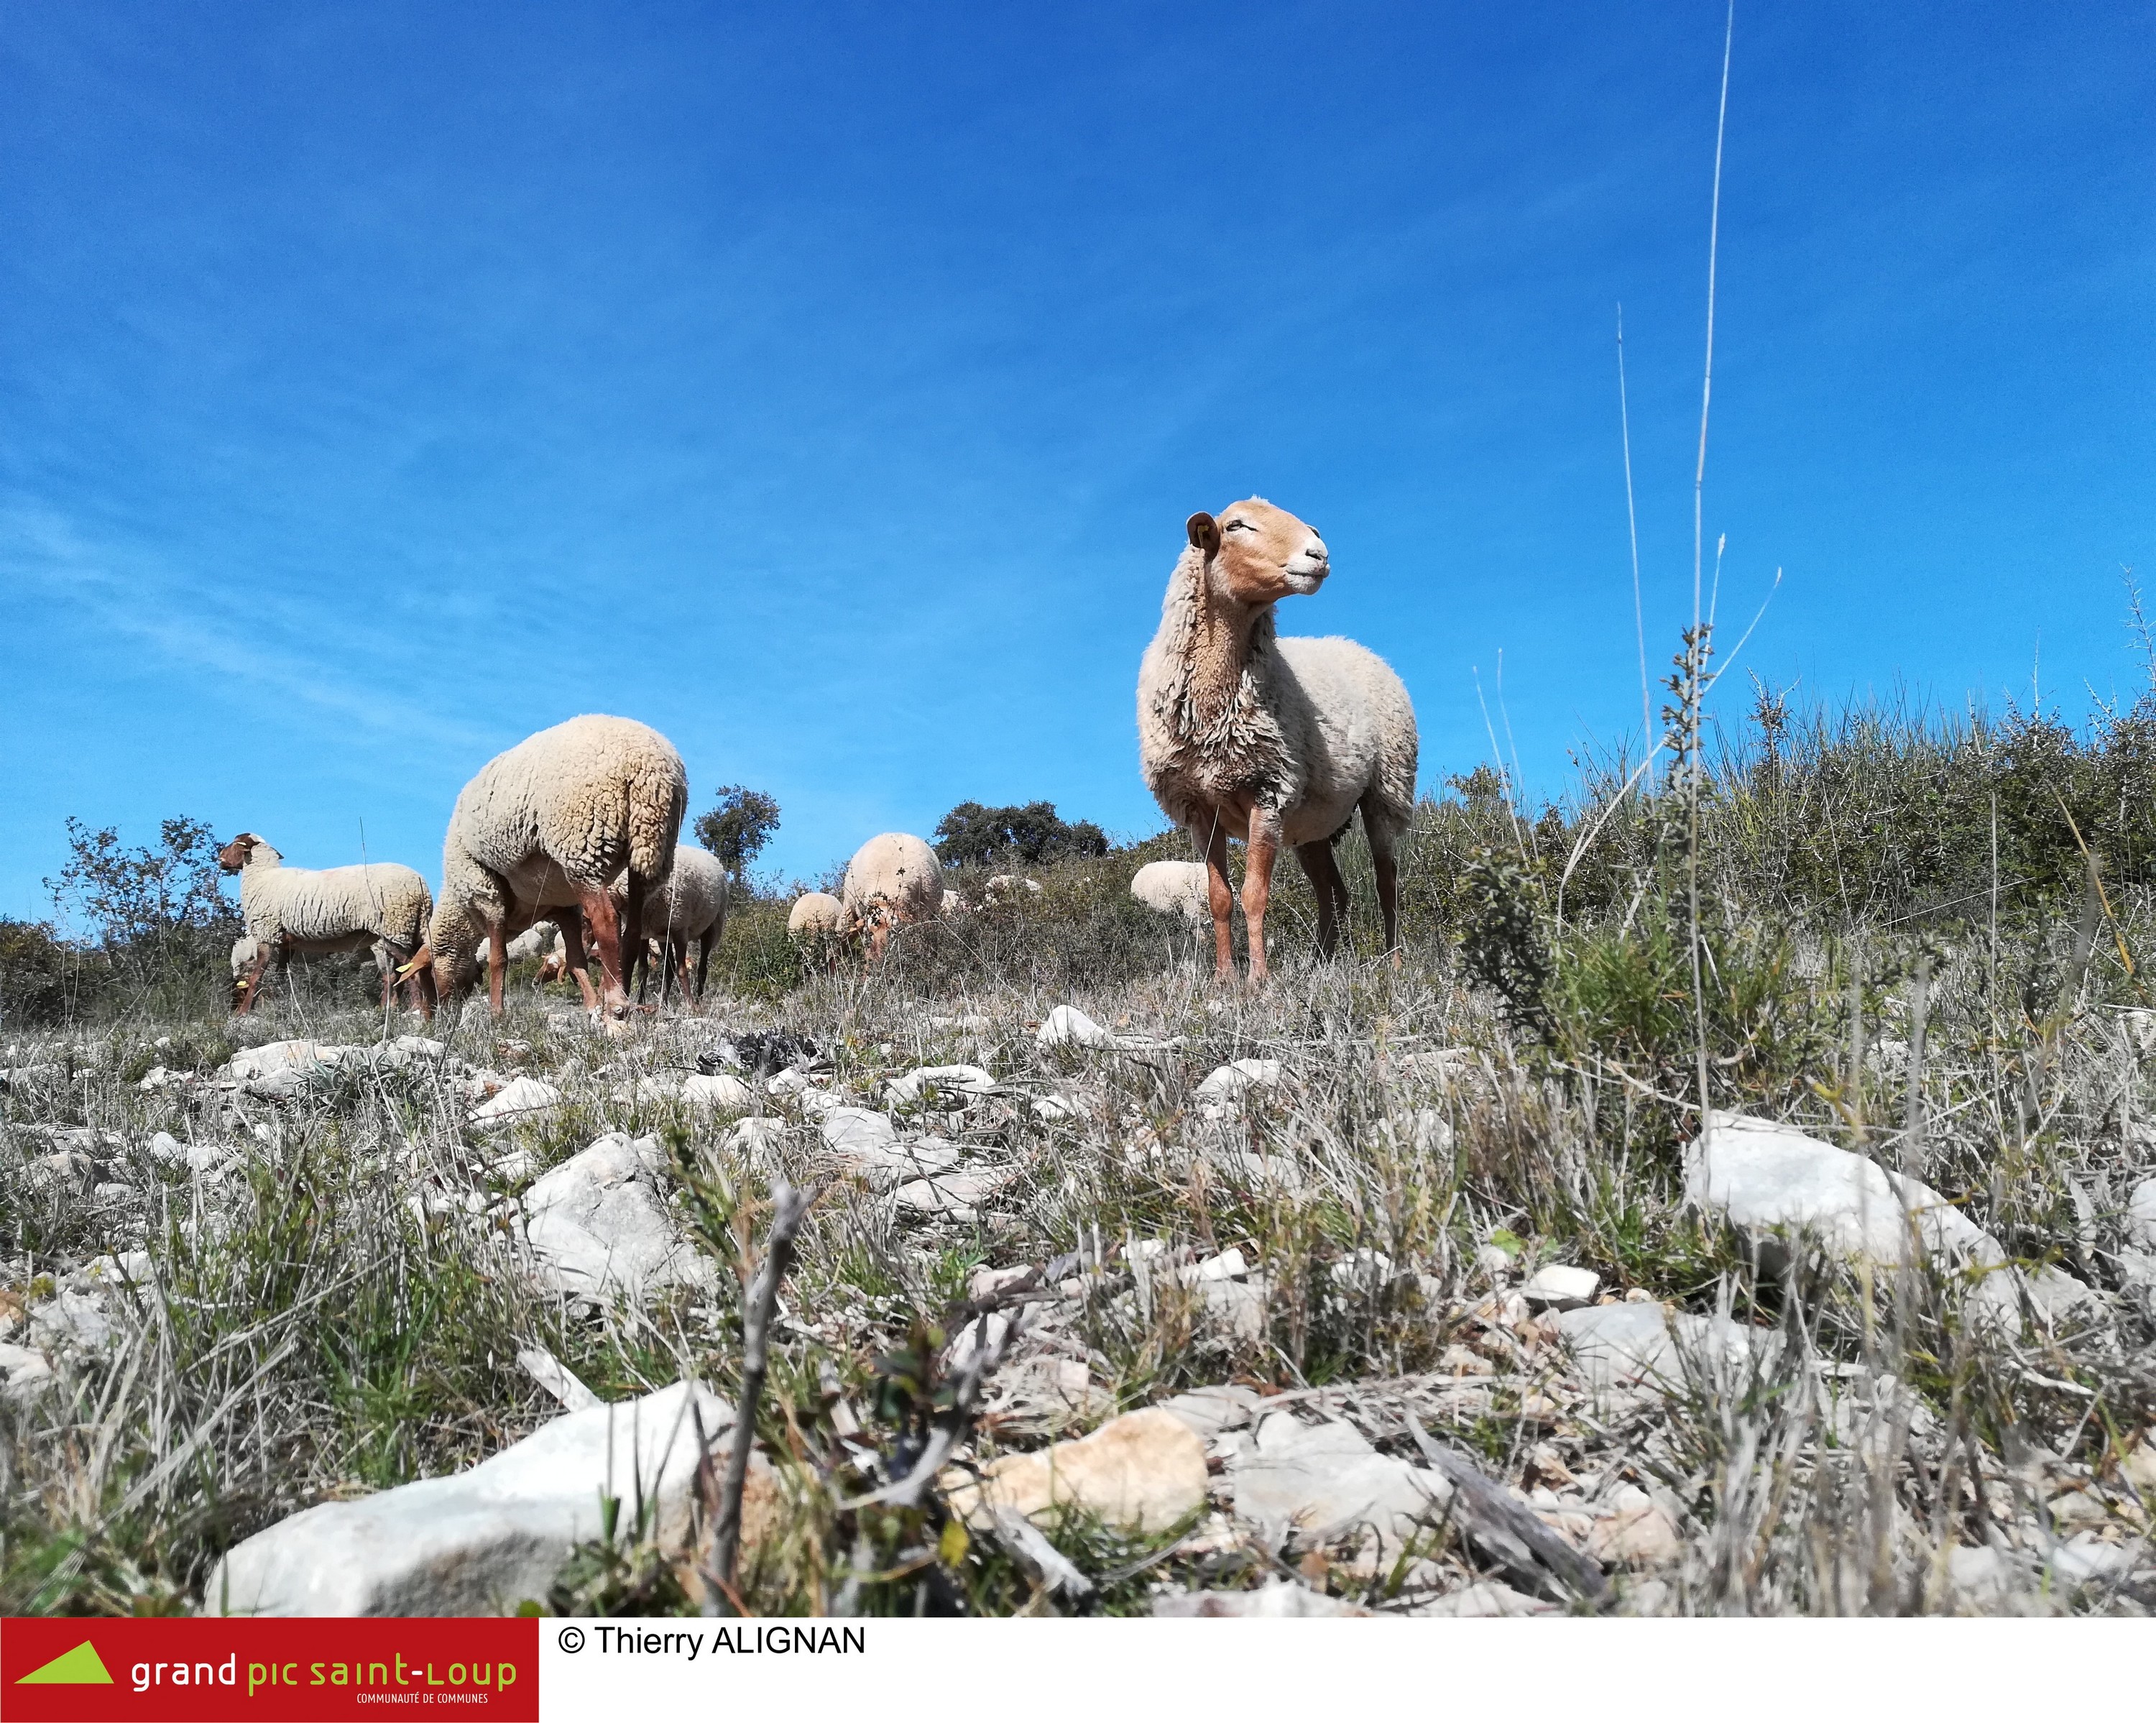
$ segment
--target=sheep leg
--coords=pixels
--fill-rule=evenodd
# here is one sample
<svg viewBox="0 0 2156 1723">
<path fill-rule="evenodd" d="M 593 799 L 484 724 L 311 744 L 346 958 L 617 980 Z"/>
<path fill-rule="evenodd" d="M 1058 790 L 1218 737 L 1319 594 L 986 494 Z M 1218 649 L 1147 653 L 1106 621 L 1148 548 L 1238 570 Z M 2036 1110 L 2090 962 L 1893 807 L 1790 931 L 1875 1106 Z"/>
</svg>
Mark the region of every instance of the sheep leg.
<svg viewBox="0 0 2156 1723">
<path fill-rule="evenodd" d="M 677 934 L 670 940 L 670 951 L 674 962 L 674 975 L 680 987 L 685 1007 L 693 1007 L 693 999 L 689 959 L 689 940 L 685 936 Z"/>
<path fill-rule="evenodd" d="M 1205 841 L 1209 907 L 1214 927 L 1217 980 L 1228 980 L 1233 977 L 1232 926 L 1234 893 L 1228 870 L 1228 840 L 1224 831 L 1216 821 Z"/>
<path fill-rule="evenodd" d="M 617 919 L 617 936 L 624 955 L 633 954 L 644 963 L 648 980 L 649 961 L 644 928 L 647 882 L 632 868 L 625 875 L 625 907 Z"/>
<path fill-rule="evenodd" d="M 392 1008 L 398 984 L 397 972 L 403 964 L 408 960 L 409 954 L 387 939 L 376 941 L 372 949 L 382 983 L 381 1009 L 386 1013 Z"/>
<path fill-rule="evenodd" d="M 579 905 L 598 952 L 600 966 L 603 1007 L 611 1014 L 625 1017 L 630 1004 L 624 983 L 624 953 L 620 927 L 608 889 L 603 884 L 579 888 Z M 631 894 L 632 908 L 635 908 L 636 889 L 632 875 Z"/>
<path fill-rule="evenodd" d="M 504 987 L 507 963 L 506 915 L 490 924 L 488 959 L 490 1010 L 491 1016 L 499 1020 L 505 1013 Z"/>
<path fill-rule="evenodd" d="M 1276 811 L 1254 806 L 1249 817 L 1245 874 L 1243 898 L 1250 959 L 1250 979 L 1253 985 L 1265 981 L 1269 975 L 1265 949 L 1263 922 L 1269 903 L 1271 877 L 1281 841 L 1281 820 Z"/>
<path fill-rule="evenodd" d="M 587 1010 L 598 1011 L 600 1000 L 589 980 L 588 951 L 581 910 L 573 907 L 549 912 L 561 932 L 562 939 L 562 970 L 557 974 L 566 973 L 576 981 Z"/>
<path fill-rule="evenodd" d="M 708 968 L 713 946 L 718 936 L 718 928 L 706 930 L 700 944 L 700 951 L 695 975 L 694 1000 L 700 1004 L 705 995 Z M 687 983 L 685 946 L 684 959 L 685 990 Z"/>
<path fill-rule="evenodd" d="M 270 942 L 258 940 L 256 958 L 241 983 L 239 997 L 234 1009 L 235 1015 L 245 1016 L 250 1012 L 259 995 L 264 972 L 270 960 L 272 949 Z"/>
<path fill-rule="evenodd" d="M 1402 966 L 1402 954 L 1399 934 L 1398 901 L 1398 880 L 1395 849 L 1397 834 L 1389 821 L 1372 820 L 1368 806 L 1363 807 L 1363 825 L 1372 852 L 1376 885 L 1382 918 L 1385 948 L 1396 970 Z"/>
<path fill-rule="evenodd" d="M 1348 891 L 1330 841 L 1321 841 L 1296 846 L 1296 856 L 1312 884 L 1317 909 L 1317 944 L 1320 957 L 1329 959 L 1334 954 L 1341 923 L 1345 919 L 1348 906 Z"/>
</svg>

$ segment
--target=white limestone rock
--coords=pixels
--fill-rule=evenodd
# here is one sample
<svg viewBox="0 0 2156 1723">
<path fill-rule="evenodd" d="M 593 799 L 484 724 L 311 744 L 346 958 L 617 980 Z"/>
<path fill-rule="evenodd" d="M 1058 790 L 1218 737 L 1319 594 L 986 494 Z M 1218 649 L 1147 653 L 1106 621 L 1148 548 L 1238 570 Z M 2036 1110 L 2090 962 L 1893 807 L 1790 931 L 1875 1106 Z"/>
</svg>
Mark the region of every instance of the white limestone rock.
<svg viewBox="0 0 2156 1723">
<path fill-rule="evenodd" d="M 921 1067 L 889 1080 L 886 1086 L 886 1093 L 896 1104 L 911 1105 L 927 1097 L 947 1101 L 975 1098 L 996 1093 L 999 1087 L 991 1072 L 975 1065 L 960 1064 Z"/>
<path fill-rule="evenodd" d="M 523 1197 L 523 1231 L 541 1283 L 561 1293 L 602 1300 L 619 1293 L 637 1299 L 679 1286 L 707 1286 L 716 1278 L 716 1266 L 694 1252 L 659 1192 L 665 1164 L 655 1138 L 633 1139 L 618 1133 L 607 1134 L 535 1182 Z"/>
<path fill-rule="evenodd" d="M 599 1535 L 602 1494 L 616 1496 L 629 1515 L 639 1484 L 657 1506 L 656 1530 L 661 1545 L 680 1548 L 688 1535 L 699 1458 L 698 1433 L 714 1448 L 735 1420 L 732 1407 L 701 1386 L 678 1383 L 640 1399 L 567 1414 L 470 1471 L 405 1485 L 357 1500 L 326 1503 L 290 1517 L 234 1546 L 216 1566 L 205 1588 L 205 1612 L 273 1616 L 445 1616 L 506 1612 L 526 1597 L 542 1597 L 576 1545 Z"/>
<path fill-rule="evenodd" d="M 1066 1046 L 1111 1048 L 1116 1043 L 1115 1036 L 1078 1008 L 1066 1005 L 1054 1007 L 1042 1023 L 1037 1035 L 1038 1043 L 1044 1047 Z"/>
<path fill-rule="evenodd" d="M 1199 1102 L 1226 1102 L 1238 1099 L 1254 1088 L 1271 1088 L 1281 1082 L 1282 1066 L 1277 1059 L 1243 1058 L 1214 1068 L 1197 1087 L 1194 1093 Z"/>
<path fill-rule="evenodd" d="M 2156 1252 L 2156 1177 L 2140 1181 L 2134 1186 L 2127 1201 L 2126 1228 L 2129 1238 L 2135 1246 L 2143 1252 Z"/>
<path fill-rule="evenodd" d="M 756 1098 L 747 1083 L 730 1073 L 690 1075 L 680 1085 L 680 1098 L 696 1110 L 706 1113 L 746 1113 L 754 1108 Z"/>
<path fill-rule="evenodd" d="M 1450 1484 L 1441 1476 L 1377 1452 L 1357 1430 L 1342 1422 L 1305 1425 L 1286 1412 L 1268 1414 L 1229 1467 L 1236 1515 L 1298 1548 L 1320 1547 L 1365 1527 L 1375 1532 L 1382 1549 L 1395 1548 L 1422 1521 L 1433 1519 L 1451 1494 Z"/>
<path fill-rule="evenodd" d="M 1599 1277 L 1590 1270 L 1560 1264 L 1547 1264 L 1541 1268 L 1517 1289 L 1532 1309 L 1553 1308 L 1563 1311 L 1591 1303 L 1599 1286 Z"/>
<path fill-rule="evenodd" d="M 1972 1304 L 2012 1324 L 2020 1321 L 2025 1304 L 2043 1323 L 2054 1324 L 2072 1314 L 2097 1312 L 2092 1290 L 2055 1268 L 2027 1272 L 2009 1266 L 2004 1247 L 1929 1186 L 1786 1126 L 1727 1113 L 1715 1113 L 1707 1132 L 1685 1150 L 1686 1201 L 1703 1212 L 1720 1215 L 1746 1236 L 1767 1263 L 1784 1260 L 1795 1239 L 1808 1237 L 1843 1260 L 1895 1268 L 1919 1254 L 1942 1266 L 1986 1270 L 1972 1291 Z"/>
<path fill-rule="evenodd" d="M 542 1121 L 560 1106 L 563 1098 L 560 1090 L 552 1085 L 527 1075 L 514 1078 L 473 1111 L 469 1123 L 476 1129 L 491 1129 Z"/>
</svg>

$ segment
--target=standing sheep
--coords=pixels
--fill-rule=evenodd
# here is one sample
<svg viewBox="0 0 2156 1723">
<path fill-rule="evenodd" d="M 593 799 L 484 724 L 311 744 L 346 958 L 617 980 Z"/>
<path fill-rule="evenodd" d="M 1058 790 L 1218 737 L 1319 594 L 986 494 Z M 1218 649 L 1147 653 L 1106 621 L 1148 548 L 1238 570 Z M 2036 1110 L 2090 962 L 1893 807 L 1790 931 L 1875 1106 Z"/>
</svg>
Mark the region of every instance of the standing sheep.
<svg viewBox="0 0 2156 1723">
<path fill-rule="evenodd" d="M 677 973 L 685 1000 L 703 997 L 710 957 L 723 934 L 728 908 L 729 877 L 722 863 L 706 850 L 685 846 L 675 849 L 673 868 L 665 889 L 646 903 L 644 919 L 648 939 L 637 950 L 629 979 L 637 983 L 639 1000 L 643 998 L 654 954 L 660 967 L 662 1003 L 671 977 Z M 692 994 L 687 952 L 691 941 L 699 942 L 700 949 Z M 611 887 L 618 910 L 625 907 L 626 877 Z"/>
<path fill-rule="evenodd" d="M 500 1016 L 507 941 L 547 911 L 561 929 L 569 964 L 589 1008 L 600 1008 L 585 965 L 585 929 L 588 924 L 602 969 L 604 1008 L 618 1019 L 629 1011 L 624 959 L 641 944 L 646 900 L 668 877 L 688 795 L 680 756 L 664 737 L 644 724 L 611 716 L 582 716 L 539 733 L 494 759 L 465 787 L 455 805 L 444 843 L 443 887 L 424 956 L 444 996 L 463 993 L 474 981 L 479 942 L 487 941 L 490 1009 Z M 622 910 L 619 914 L 608 885 L 626 872 Z"/>
<path fill-rule="evenodd" d="M 325 870 L 285 868 L 280 853 L 257 834 L 244 831 L 218 852 L 221 870 L 240 876 L 241 913 L 254 949 L 241 977 L 242 948 L 234 945 L 235 1011 L 247 1015 L 259 996 L 264 970 L 274 961 L 281 985 L 294 952 L 314 954 L 371 949 L 382 979 L 382 1006 L 390 1006 L 400 969 L 424 943 L 432 901 L 424 878 L 411 867 L 393 863 L 352 865 Z M 408 997 L 416 1007 L 431 1011 L 424 982 L 408 977 Z"/>
<path fill-rule="evenodd" d="M 1162 809 L 1193 834 L 1206 858 L 1218 976 L 1233 975 L 1227 842 L 1235 837 L 1249 846 L 1243 897 L 1253 981 L 1267 975 L 1262 925 L 1279 847 L 1293 846 L 1317 896 L 1320 954 L 1331 955 L 1348 896 L 1331 847 L 1360 807 L 1373 856 L 1387 949 L 1399 962 L 1395 849 L 1412 816 L 1418 760 L 1417 725 L 1404 685 L 1380 658 L 1346 639 L 1276 639 L 1273 609 L 1281 597 L 1315 594 L 1329 573 L 1328 551 L 1317 532 L 1286 512 L 1255 498 L 1186 522 L 1188 543 L 1170 579 L 1159 630 L 1140 666 L 1137 707 L 1142 771 Z"/>
<path fill-rule="evenodd" d="M 896 927 L 937 920 L 942 905 L 943 886 L 941 867 L 932 848 L 917 836 L 888 832 L 871 839 L 860 849 L 849 864 L 841 892 L 842 913 L 839 931 L 846 938 L 866 937 L 870 960 L 880 959 Z"/>
</svg>

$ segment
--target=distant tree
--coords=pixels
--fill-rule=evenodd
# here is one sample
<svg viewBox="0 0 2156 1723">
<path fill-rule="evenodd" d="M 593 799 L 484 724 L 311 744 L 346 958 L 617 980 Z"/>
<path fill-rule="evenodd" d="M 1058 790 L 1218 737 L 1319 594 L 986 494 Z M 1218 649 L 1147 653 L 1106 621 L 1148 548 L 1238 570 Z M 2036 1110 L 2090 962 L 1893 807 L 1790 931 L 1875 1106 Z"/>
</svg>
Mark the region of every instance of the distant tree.
<svg viewBox="0 0 2156 1723">
<path fill-rule="evenodd" d="M 988 807 L 974 800 L 957 805 L 935 827 L 937 855 L 942 861 L 952 865 L 988 864 L 1004 860 L 1037 864 L 1067 856 L 1096 856 L 1107 853 L 1107 841 L 1101 827 L 1091 821 L 1066 822 L 1059 816 L 1054 804 L 1040 800 L 1028 805 Z"/>
<path fill-rule="evenodd" d="M 1502 813 L 1507 805 L 1508 785 L 1505 776 L 1486 763 L 1476 765 L 1469 774 L 1449 776 L 1445 781 L 1460 796 L 1470 810 L 1480 813 Z"/>
<path fill-rule="evenodd" d="M 113 972 L 140 983 L 197 974 L 206 961 L 224 958 L 223 946 L 239 931 L 240 918 L 225 892 L 213 829 L 205 822 L 183 818 L 164 820 L 157 844 L 127 848 L 112 827 L 91 829 L 71 817 L 65 823 L 70 857 L 58 877 L 44 882 L 61 914 L 92 929 Z"/>
<path fill-rule="evenodd" d="M 59 877 L 44 882 L 57 908 L 93 927 L 107 948 L 154 944 L 176 934 L 221 933 L 239 924 L 235 908 L 224 895 L 224 880 L 218 864 L 218 844 L 209 824 L 182 817 L 163 820 L 157 845 L 123 848 L 113 827 L 90 829 L 71 816 L 65 822 L 70 855 Z"/>
<path fill-rule="evenodd" d="M 692 830 L 698 842 L 719 858 L 730 872 L 738 880 L 780 825 L 781 807 L 776 800 L 767 794 L 737 784 L 720 787 L 716 805 L 696 820 Z"/>
</svg>

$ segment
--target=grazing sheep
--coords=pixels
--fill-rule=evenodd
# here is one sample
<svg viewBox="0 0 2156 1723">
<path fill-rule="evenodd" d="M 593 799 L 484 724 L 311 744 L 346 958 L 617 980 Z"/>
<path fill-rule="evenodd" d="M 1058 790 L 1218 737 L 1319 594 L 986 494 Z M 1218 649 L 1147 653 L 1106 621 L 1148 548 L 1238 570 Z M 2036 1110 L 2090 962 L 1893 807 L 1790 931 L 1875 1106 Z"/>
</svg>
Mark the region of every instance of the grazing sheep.
<svg viewBox="0 0 2156 1723">
<path fill-rule="evenodd" d="M 505 964 L 535 959 L 540 961 L 534 985 L 543 985 L 560 979 L 568 972 L 566 942 L 560 928 L 552 922 L 541 919 L 506 944 Z"/>
<path fill-rule="evenodd" d="M 372 863 L 319 870 L 285 868 L 280 853 L 257 834 L 244 831 L 220 850 L 217 859 L 223 872 L 240 875 L 242 917 L 254 948 L 243 978 L 238 975 L 234 1010 L 247 1015 L 259 996 L 264 970 L 274 961 L 282 984 L 292 954 L 371 949 L 382 979 L 382 1006 L 390 1006 L 402 965 L 421 947 L 433 903 L 424 880 L 415 870 L 398 863 Z M 423 983 L 407 975 L 410 1000 L 421 1010 L 432 1010 Z M 232 959 L 238 965 L 241 950 L 235 945 Z"/>
<path fill-rule="evenodd" d="M 1294 846 L 1317 896 L 1320 954 L 1332 954 L 1348 897 L 1331 847 L 1360 807 L 1373 855 L 1386 944 L 1398 963 L 1396 846 L 1412 817 L 1419 743 L 1413 707 L 1401 681 L 1378 656 L 1346 639 L 1276 639 L 1273 607 L 1281 597 L 1315 593 L 1330 572 L 1327 549 L 1313 528 L 1261 499 L 1249 499 L 1214 517 L 1198 512 L 1186 522 L 1188 542 L 1168 584 L 1160 628 L 1141 666 L 1137 702 L 1141 762 L 1146 781 L 1166 814 L 1193 833 L 1206 858 L 1218 975 L 1233 974 L 1227 841 L 1237 837 L 1249 845 L 1243 895 L 1253 981 L 1266 976 L 1263 925 L 1275 862 L 1282 844 Z"/>
<path fill-rule="evenodd" d="M 233 1003 L 236 1007 L 245 996 L 244 975 L 254 964 L 258 949 L 257 943 L 252 937 L 243 935 L 231 947 L 230 964 L 233 985 Z"/>
<path fill-rule="evenodd" d="M 983 908 L 1009 905 L 1023 901 L 1026 897 L 1041 895 L 1043 888 L 1038 882 L 1011 874 L 1001 874 L 991 877 L 985 882 L 982 897 Z"/>
<path fill-rule="evenodd" d="M 670 978 L 677 972 L 685 998 L 702 998 L 711 954 L 723 934 L 728 908 L 729 880 L 724 865 L 706 850 L 682 846 L 675 851 L 674 867 L 665 888 L 646 903 L 644 919 L 648 939 L 637 952 L 630 980 L 637 982 L 639 1001 L 644 998 L 654 956 L 660 968 L 662 1002 L 665 1000 Z M 692 940 L 701 945 L 692 993 L 688 962 L 688 948 Z M 619 910 L 625 904 L 625 879 L 618 879 L 611 888 Z"/>
<path fill-rule="evenodd" d="M 819 891 L 803 893 L 791 908 L 788 922 L 788 936 L 799 939 L 819 939 L 836 935 L 843 917 L 843 907 L 839 898 Z"/>
<path fill-rule="evenodd" d="M 896 927 L 936 920 L 942 904 L 943 888 L 941 867 L 932 848 L 919 837 L 888 832 L 871 839 L 858 851 L 849 865 L 841 892 L 842 913 L 839 931 L 847 939 L 865 937 L 870 960 L 880 959 Z"/>
<path fill-rule="evenodd" d="M 527 959 L 550 956 L 558 950 L 562 942 L 560 930 L 552 921 L 536 921 L 505 947 L 506 960 L 512 963 Z"/>
<path fill-rule="evenodd" d="M 1204 863 L 1156 860 L 1142 866 L 1131 881 L 1130 892 L 1137 901 L 1161 912 L 1180 916 L 1194 923 L 1209 922 L 1211 916 L 1208 889 L 1208 871 Z"/>
<path fill-rule="evenodd" d="M 600 1008 L 586 967 L 585 931 L 589 927 L 602 970 L 604 1008 L 618 1019 L 629 1011 L 624 958 L 641 944 L 646 901 L 667 880 L 687 799 L 686 775 L 679 754 L 660 733 L 632 720 L 584 715 L 539 733 L 494 759 L 465 786 L 457 800 L 444 841 L 443 888 L 424 956 L 444 996 L 460 994 L 473 984 L 479 942 L 487 941 L 490 1006 L 500 1016 L 507 942 L 547 911 L 562 931 L 568 964 L 589 1008 Z M 626 872 L 623 909 L 618 913 L 608 887 Z"/>
</svg>

